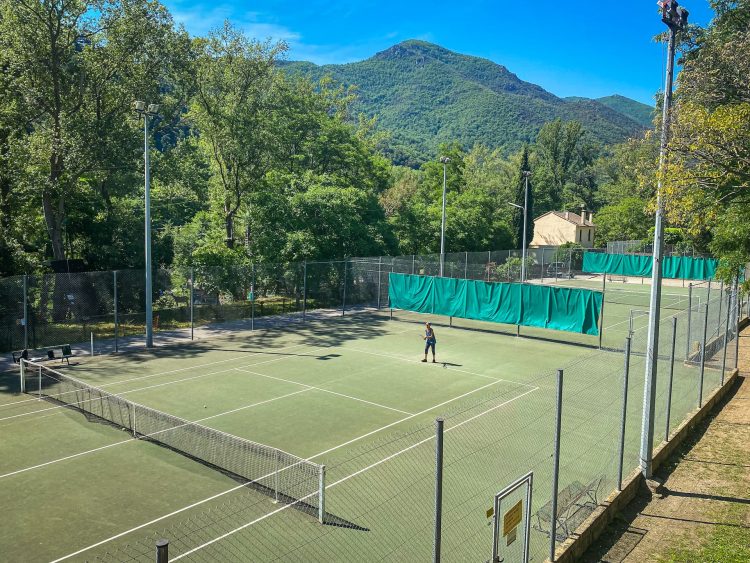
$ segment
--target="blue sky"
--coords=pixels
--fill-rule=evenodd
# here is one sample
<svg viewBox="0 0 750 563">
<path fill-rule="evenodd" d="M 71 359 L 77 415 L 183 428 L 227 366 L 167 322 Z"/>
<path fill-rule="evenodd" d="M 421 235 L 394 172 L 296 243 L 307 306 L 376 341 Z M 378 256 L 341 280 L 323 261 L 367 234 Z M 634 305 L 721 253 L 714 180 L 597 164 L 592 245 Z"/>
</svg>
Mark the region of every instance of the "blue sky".
<svg viewBox="0 0 750 563">
<path fill-rule="evenodd" d="M 351 62 L 364 59 L 400 41 L 416 38 L 433 42 L 458 52 L 487 58 L 505 66 L 524 80 L 540 85 L 558 96 L 578 96 L 596 97 L 617 93 L 648 103 L 653 103 L 653 96 L 663 83 L 664 48 L 651 39 L 665 28 L 657 14 L 656 0 L 622 0 L 618 2 L 595 0 L 465 0 L 457 2 L 432 1 L 354 0 L 343 2 L 339 0 L 293 2 L 277 0 L 161 0 L 192 35 L 201 35 L 228 19 L 254 38 L 283 40 L 289 43 L 289 60 L 307 60 L 320 64 Z M 691 11 L 691 22 L 706 26 L 713 15 L 707 0 L 686 0 L 684 5 Z"/>
</svg>

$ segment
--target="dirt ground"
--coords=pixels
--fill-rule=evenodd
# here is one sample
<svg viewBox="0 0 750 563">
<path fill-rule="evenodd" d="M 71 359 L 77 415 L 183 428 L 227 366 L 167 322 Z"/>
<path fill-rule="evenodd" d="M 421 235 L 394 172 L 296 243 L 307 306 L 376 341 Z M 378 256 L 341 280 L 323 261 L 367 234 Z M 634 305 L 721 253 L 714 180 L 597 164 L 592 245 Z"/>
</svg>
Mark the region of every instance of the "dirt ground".
<svg viewBox="0 0 750 563">
<path fill-rule="evenodd" d="M 740 380 L 733 390 L 694 434 L 656 474 L 664 482 L 663 493 L 651 495 L 646 488 L 610 526 L 605 533 L 581 560 L 586 563 L 697 562 L 715 563 L 734 562 L 750 563 L 750 327 L 740 335 Z"/>
</svg>

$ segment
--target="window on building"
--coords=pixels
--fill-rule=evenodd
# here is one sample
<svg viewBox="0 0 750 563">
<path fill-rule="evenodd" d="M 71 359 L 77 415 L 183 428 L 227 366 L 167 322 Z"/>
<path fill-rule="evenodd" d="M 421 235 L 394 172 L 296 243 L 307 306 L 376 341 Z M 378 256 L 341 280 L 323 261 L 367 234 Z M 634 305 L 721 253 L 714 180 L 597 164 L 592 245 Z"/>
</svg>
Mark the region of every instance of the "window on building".
<svg viewBox="0 0 750 563">
<path fill-rule="evenodd" d="M 582 232 L 583 231 L 579 230 L 578 233 L 579 242 L 581 242 L 582 238 Z"/>
</svg>

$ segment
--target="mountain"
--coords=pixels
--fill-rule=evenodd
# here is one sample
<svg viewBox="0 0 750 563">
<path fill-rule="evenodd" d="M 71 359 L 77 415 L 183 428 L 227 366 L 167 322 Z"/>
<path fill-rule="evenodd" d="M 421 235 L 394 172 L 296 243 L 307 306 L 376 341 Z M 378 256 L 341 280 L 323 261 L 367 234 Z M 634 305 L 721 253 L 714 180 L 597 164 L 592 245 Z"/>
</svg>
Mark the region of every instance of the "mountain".
<svg viewBox="0 0 750 563">
<path fill-rule="evenodd" d="M 525 142 L 533 140 L 543 124 L 557 118 L 580 121 L 592 139 L 608 144 L 622 141 L 643 131 L 643 124 L 597 101 L 589 99 L 562 99 L 533 84 L 521 80 L 506 68 L 489 60 L 460 54 L 424 41 L 411 40 L 396 45 L 366 60 L 349 64 L 320 66 L 307 62 L 283 62 L 282 67 L 289 73 L 300 73 L 316 80 L 327 76 L 344 85 L 357 87 L 359 96 L 355 110 L 370 116 L 377 116 L 380 128 L 391 132 L 392 157 L 397 163 L 415 165 L 435 157 L 440 143 L 456 140 L 468 148 L 478 142 L 493 147 L 518 148 Z"/>
<path fill-rule="evenodd" d="M 614 95 L 610 96 L 597 98 L 596 101 L 628 117 L 646 128 L 653 128 L 653 120 L 655 109 L 656 108 L 620 95 Z"/>
</svg>

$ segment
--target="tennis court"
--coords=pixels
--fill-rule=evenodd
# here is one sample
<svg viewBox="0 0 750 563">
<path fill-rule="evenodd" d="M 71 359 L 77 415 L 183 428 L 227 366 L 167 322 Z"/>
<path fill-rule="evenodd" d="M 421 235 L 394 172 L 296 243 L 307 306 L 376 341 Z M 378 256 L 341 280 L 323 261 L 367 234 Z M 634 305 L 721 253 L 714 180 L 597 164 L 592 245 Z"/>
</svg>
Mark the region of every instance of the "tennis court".
<svg viewBox="0 0 750 563">
<path fill-rule="evenodd" d="M 423 315 L 366 311 L 344 316 L 319 316 L 313 319 L 140 353 L 97 357 L 58 368 L 59 377 L 73 377 L 128 401 L 286 452 L 310 463 L 325 465 L 325 524 L 321 525 L 309 502 L 295 503 L 295 495 L 278 497 L 278 485 L 255 486 L 199 461 L 211 458 L 211 441 L 191 443 L 192 458 L 107 423 L 101 419 L 34 396 L 34 373 L 27 373 L 27 394 L 18 393 L 18 374 L 4 374 L 0 408 L 0 500 L 14 518 L 0 529 L 0 544 L 9 560 L 153 560 L 154 541 L 163 536 L 171 541 L 170 556 L 190 560 L 265 560 L 301 555 L 313 560 L 391 559 L 422 559 L 431 551 L 434 502 L 434 421 L 439 415 L 446 418 L 446 487 L 445 556 L 450 560 L 474 560 L 490 551 L 491 532 L 484 513 L 494 493 L 526 471 L 535 470 L 535 510 L 549 501 L 556 369 L 566 368 L 563 458 L 560 471 L 564 482 L 610 474 L 616 458 L 623 357 L 619 351 L 582 349 L 561 338 L 516 338 L 493 324 L 433 317 L 438 341 L 438 364 L 421 364 Z M 676 369 L 672 412 L 688 413 L 694 400 L 696 366 L 681 363 Z M 636 464 L 641 404 L 634 398 L 628 411 L 628 463 Z M 630 387 L 635 397 L 642 391 L 643 357 L 632 361 Z M 542 554 L 546 540 L 541 519 L 531 543 Z M 318 474 L 296 485 L 306 491 L 318 490 Z M 600 496 L 612 488 L 599 477 Z"/>
</svg>

